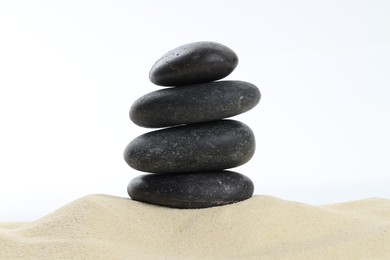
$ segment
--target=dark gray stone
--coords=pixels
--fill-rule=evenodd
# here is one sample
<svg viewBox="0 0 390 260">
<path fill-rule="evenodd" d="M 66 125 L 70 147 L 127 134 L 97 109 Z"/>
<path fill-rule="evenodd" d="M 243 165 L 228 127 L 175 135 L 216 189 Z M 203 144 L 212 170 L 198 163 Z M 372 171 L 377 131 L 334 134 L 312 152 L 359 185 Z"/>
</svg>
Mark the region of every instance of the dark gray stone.
<svg viewBox="0 0 390 260">
<path fill-rule="evenodd" d="M 251 197 L 254 191 L 254 186 L 252 181 L 247 177 L 238 173 L 229 171 L 220 171 L 218 172 L 186 173 L 158 174 L 149 174 L 138 176 L 131 181 L 128 186 L 128 194 L 134 200 L 162 206 L 177 208 L 204 208 L 229 204 L 245 200 Z"/>
<path fill-rule="evenodd" d="M 150 72 L 149 77 L 151 81 L 155 84 L 163 86 L 177 86 L 201 83 L 221 79 L 227 76 L 234 70 L 238 63 L 238 58 L 234 51 L 227 47 L 221 44 L 213 42 L 195 42 L 178 47 L 170 51 L 164 55 L 155 63 Z"/>
<path fill-rule="evenodd" d="M 210 122 L 186 125 L 168 128 L 147 133 L 135 138 L 126 148 L 124 152 L 124 159 L 134 169 L 146 172 L 159 173 L 190 172 L 212 171 L 232 168 L 243 164 L 250 160 L 254 153 L 255 149 L 255 140 L 254 135 L 251 129 L 243 123 L 232 120 L 220 120 Z"/>
<path fill-rule="evenodd" d="M 216 120 L 234 116 L 247 111 L 251 109 L 259 103 L 261 94 L 257 87 L 253 84 L 241 81 L 218 81 L 177 88 L 172 88 L 155 91 L 147 94 L 136 100 L 133 104 L 130 110 L 130 118 L 137 125 L 145 127 L 160 127 L 201 122 Z"/>
</svg>

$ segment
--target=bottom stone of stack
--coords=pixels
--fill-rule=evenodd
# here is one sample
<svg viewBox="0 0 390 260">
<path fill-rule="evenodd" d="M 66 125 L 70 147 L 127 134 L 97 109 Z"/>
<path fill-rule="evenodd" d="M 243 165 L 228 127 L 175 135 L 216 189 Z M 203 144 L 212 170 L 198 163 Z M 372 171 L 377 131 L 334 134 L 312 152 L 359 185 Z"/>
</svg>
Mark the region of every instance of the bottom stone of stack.
<svg viewBox="0 0 390 260">
<path fill-rule="evenodd" d="M 175 208 L 181 208 L 185 209 L 196 208 L 204 208 L 229 204 L 245 200 L 251 197 L 254 191 L 254 184 L 247 176 L 231 171 L 217 171 L 213 172 L 187 173 L 151 174 L 147 174 L 139 176 L 130 181 L 127 190 L 130 197 L 134 200 L 152 204 Z"/>
</svg>

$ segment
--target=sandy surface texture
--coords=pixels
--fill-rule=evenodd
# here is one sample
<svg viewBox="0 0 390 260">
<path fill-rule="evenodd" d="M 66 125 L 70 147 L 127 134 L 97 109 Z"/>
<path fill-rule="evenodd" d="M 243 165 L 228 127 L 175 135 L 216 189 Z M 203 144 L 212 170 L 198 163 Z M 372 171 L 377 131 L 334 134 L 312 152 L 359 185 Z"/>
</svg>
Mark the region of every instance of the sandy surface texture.
<svg viewBox="0 0 390 260">
<path fill-rule="evenodd" d="M 0 259 L 390 259 L 390 200 L 382 199 L 370 199 L 339 204 L 320 206 L 312 206 L 265 196 L 255 196 L 245 201 L 230 205 L 206 209 L 188 210 L 173 209 L 144 204 L 129 199 L 105 195 L 89 195 L 73 202 L 34 222 L 22 223 L 0 223 Z"/>
</svg>

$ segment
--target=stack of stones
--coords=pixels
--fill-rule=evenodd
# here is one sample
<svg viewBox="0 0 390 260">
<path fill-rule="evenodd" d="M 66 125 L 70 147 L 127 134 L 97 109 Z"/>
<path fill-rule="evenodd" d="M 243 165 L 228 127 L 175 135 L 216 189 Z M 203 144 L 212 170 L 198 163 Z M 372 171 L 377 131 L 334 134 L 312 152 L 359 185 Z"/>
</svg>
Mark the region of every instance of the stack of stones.
<svg viewBox="0 0 390 260">
<path fill-rule="evenodd" d="M 124 150 L 124 159 L 134 169 L 150 173 L 136 177 L 128 184 L 128 194 L 133 200 L 175 208 L 204 208 L 229 204 L 250 198 L 254 190 L 254 184 L 248 177 L 226 169 L 239 166 L 249 161 L 255 152 L 255 139 L 252 130 L 246 125 L 238 121 L 225 119 L 245 112 L 257 105 L 260 100 L 260 93 L 257 87 L 245 81 L 216 81 L 229 75 L 238 64 L 238 57 L 229 47 L 213 42 L 197 42 L 181 46 L 170 51 L 160 58 L 152 68 L 149 75 L 151 82 L 157 85 L 172 87 L 146 94 L 134 102 L 130 110 L 130 118 L 138 126 L 153 128 L 164 128 L 138 136 Z"/>
</svg>

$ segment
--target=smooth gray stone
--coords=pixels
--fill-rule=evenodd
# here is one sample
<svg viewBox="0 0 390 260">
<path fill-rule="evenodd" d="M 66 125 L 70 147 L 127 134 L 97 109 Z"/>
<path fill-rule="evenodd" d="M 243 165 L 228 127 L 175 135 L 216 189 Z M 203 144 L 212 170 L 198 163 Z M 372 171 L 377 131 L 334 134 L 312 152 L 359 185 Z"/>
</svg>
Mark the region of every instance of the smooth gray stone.
<svg viewBox="0 0 390 260">
<path fill-rule="evenodd" d="M 250 160 L 255 151 L 255 140 L 254 135 L 251 129 L 243 123 L 232 120 L 221 120 L 210 122 L 178 126 L 155 131 L 144 134 L 136 138 L 125 147 L 124 156 L 125 161 L 133 168 L 140 171 L 157 173 L 192 172 L 213 171 L 231 168 L 241 165 Z"/>
<path fill-rule="evenodd" d="M 242 81 L 218 81 L 177 88 L 172 88 L 160 90 L 148 93 L 135 101 L 131 107 L 130 112 L 130 118 L 137 125 L 145 127 L 160 127 L 201 122 L 216 120 L 234 116 L 245 112 L 251 109 L 259 103 L 261 95 L 257 87 L 250 83 Z"/>
<path fill-rule="evenodd" d="M 150 81 L 157 85 L 164 86 L 179 86 L 214 81 L 226 77 L 234 70 L 238 63 L 238 58 L 234 51 L 227 47 L 221 44 L 213 42 L 195 42 L 178 47 L 170 51 L 161 57 L 153 66 L 149 74 Z"/>
<path fill-rule="evenodd" d="M 129 183 L 127 191 L 130 197 L 134 200 L 162 206 L 177 208 L 204 208 L 229 204 L 245 200 L 251 197 L 254 191 L 254 186 L 252 181 L 247 177 L 239 173 L 228 171 L 221 171 L 217 172 L 188 173 L 158 174 L 148 174 L 139 176 L 135 178 Z"/>
</svg>

